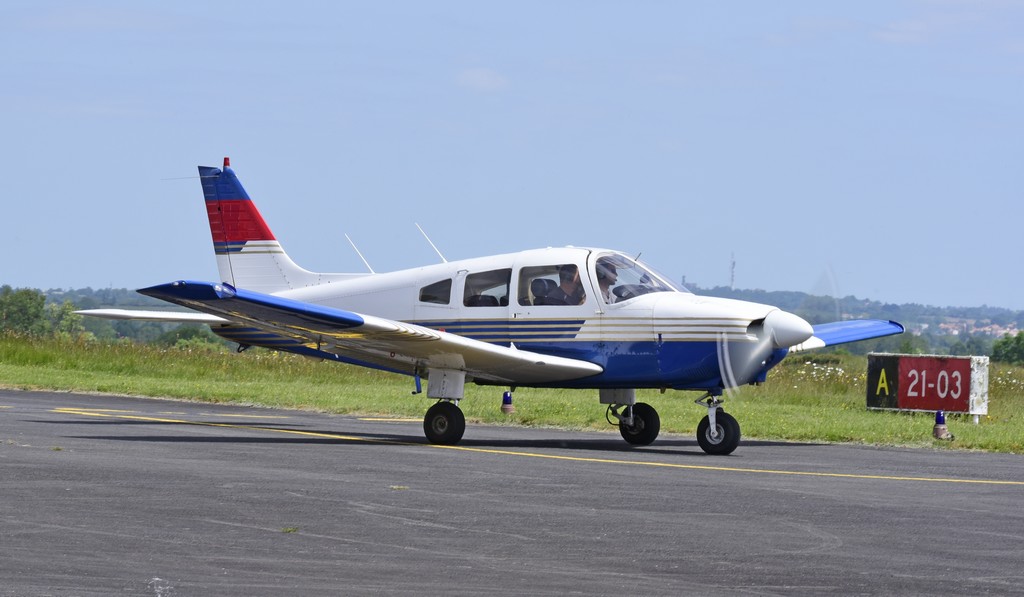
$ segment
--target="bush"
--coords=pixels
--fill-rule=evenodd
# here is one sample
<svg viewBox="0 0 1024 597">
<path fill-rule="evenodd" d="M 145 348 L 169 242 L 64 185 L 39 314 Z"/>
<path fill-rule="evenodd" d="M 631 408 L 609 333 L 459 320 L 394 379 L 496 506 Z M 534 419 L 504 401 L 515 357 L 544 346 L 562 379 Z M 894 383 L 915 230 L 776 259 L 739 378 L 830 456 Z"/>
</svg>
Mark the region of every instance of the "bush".
<svg viewBox="0 0 1024 597">
<path fill-rule="evenodd" d="M 1024 365 L 1024 332 L 1020 332 L 1014 336 L 1008 334 L 1003 338 L 995 342 L 993 346 L 992 359 L 994 361 L 1020 365 Z"/>
</svg>

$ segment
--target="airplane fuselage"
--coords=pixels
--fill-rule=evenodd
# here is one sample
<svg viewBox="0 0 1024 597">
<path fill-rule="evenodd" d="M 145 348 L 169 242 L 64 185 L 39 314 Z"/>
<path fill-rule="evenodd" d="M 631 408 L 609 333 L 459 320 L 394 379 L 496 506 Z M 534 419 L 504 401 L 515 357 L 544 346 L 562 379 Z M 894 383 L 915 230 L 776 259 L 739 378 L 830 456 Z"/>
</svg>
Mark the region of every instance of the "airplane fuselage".
<svg viewBox="0 0 1024 597">
<path fill-rule="evenodd" d="M 747 361 L 759 338 L 747 328 L 777 309 L 767 305 L 694 295 L 621 253 L 603 249 L 567 247 L 541 249 L 444 263 L 388 273 L 351 276 L 326 284 L 275 293 L 281 297 L 343 310 L 377 315 L 494 344 L 595 363 L 605 370 L 600 374 L 575 380 L 536 385 L 579 388 L 663 388 L 709 390 L 732 385 L 720 375 L 723 344 L 730 359 Z M 561 285 L 562 271 L 575 268 L 578 289 L 569 303 L 555 301 L 540 294 Z M 763 380 L 768 369 L 786 356 L 785 348 L 760 355 L 756 369 L 745 368 L 740 383 Z M 616 280 L 601 287 L 610 267 Z M 398 363 L 393 370 L 410 373 L 410 369 Z M 231 330 L 225 337 L 238 341 L 237 332 Z"/>
</svg>

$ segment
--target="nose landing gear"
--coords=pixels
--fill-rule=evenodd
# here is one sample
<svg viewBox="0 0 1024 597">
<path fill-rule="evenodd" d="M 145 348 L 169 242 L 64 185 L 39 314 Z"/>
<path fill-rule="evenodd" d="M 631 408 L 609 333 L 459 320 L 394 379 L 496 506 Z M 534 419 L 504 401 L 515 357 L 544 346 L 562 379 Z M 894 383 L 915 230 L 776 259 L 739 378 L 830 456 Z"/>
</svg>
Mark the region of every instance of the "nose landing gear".
<svg viewBox="0 0 1024 597">
<path fill-rule="evenodd" d="M 694 401 L 699 405 L 706 407 L 709 413 L 701 420 L 697 428 L 697 442 L 706 453 L 714 455 L 728 455 L 736 449 L 741 439 L 740 427 L 736 419 L 724 411 L 720 406 L 723 401 L 720 396 L 713 395 L 709 393 Z"/>
</svg>

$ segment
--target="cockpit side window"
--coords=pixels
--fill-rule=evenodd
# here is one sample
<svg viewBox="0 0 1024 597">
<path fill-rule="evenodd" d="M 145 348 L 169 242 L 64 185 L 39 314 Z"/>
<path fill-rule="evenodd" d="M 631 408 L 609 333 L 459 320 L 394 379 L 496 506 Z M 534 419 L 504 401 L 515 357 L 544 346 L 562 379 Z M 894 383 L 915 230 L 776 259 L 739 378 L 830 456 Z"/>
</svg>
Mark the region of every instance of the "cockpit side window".
<svg viewBox="0 0 1024 597">
<path fill-rule="evenodd" d="M 500 269 L 470 274 L 466 277 L 463 304 L 468 307 L 503 306 L 508 306 L 509 289 L 511 277 L 511 269 Z"/>
<path fill-rule="evenodd" d="M 520 272 L 518 301 L 520 305 L 578 305 L 583 303 L 586 298 L 578 267 L 574 264 L 554 264 L 544 266 L 524 267 Z"/>
<path fill-rule="evenodd" d="M 640 263 L 619 254 L 607 254 L 599 257 L 596 261 L 594 274 L 597 281 L 600 295 L 606 303 L 613 303 L 625 301 L 635 297 L 654 292 L 670 292 L 678 290 L 652 271 L 648 269 Z"/>
<path fill-rule="evenodd" d="M 452 279 L 446 279 L 428 285 L 420 289 L 419 296 L 419 300 L 422 302 L 448 305 L 451 299 Z"/>
</svg>

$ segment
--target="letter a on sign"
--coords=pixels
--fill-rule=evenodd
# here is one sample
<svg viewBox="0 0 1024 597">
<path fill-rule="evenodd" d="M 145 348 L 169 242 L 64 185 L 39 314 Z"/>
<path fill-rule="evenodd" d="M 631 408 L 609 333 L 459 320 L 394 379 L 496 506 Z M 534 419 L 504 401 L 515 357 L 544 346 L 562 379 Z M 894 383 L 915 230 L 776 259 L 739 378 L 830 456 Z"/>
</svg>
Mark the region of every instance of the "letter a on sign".
<svg viewBox="0 0 1024 597">
<path fill-rule="evenodd" d="M 879 378 L 876 390 L 876 396 L 883 395 L 889 396 L 889 391 L 887 378 L 885 369 L 883 368 L 880 372 Z"/>
<path fill-rule="evenodd" d="M 868 366 L 866 384 L 865 388 L 868 408 L 880 408 L 893 409 L 898 408 L 899 379 L 899 357 L 895 355 L 881 354 L 869 354 L 868 359 Z"/>
</svg>

